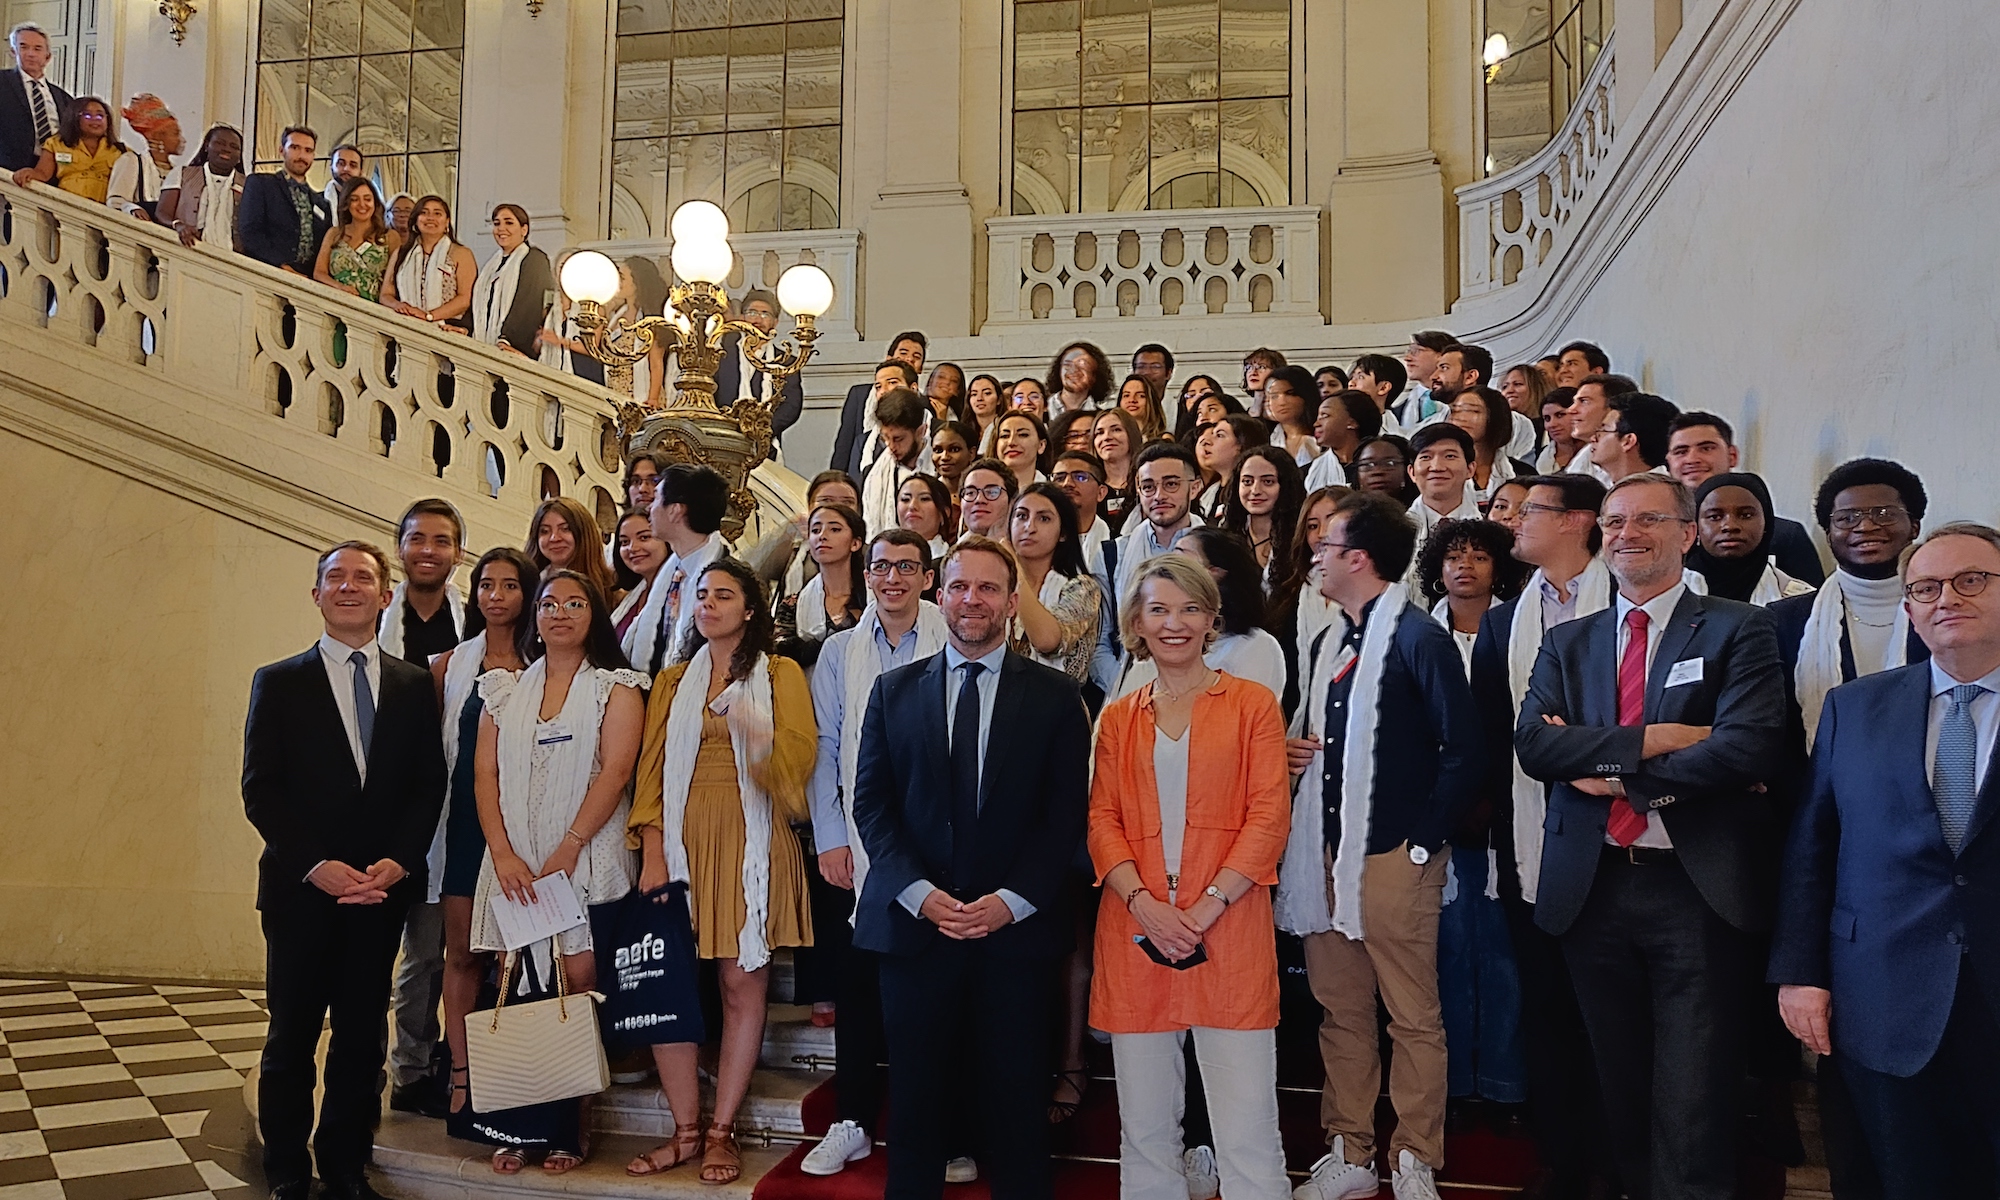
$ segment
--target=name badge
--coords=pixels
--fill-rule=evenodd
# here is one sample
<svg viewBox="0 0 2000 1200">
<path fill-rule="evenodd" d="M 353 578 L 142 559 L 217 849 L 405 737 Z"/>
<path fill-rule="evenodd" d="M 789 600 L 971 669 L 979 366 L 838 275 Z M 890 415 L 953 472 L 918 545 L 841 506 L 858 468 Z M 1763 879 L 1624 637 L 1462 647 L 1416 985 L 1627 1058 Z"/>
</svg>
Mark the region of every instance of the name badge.
<svg viewBox="0 0 2000 1200">
<path fill-rule="evenodd" d="M 1338 682 L 1344 679 L 1358 660 L 1358 655 L 1353 647 L 1343 647 L 1332 665 L 1333 681 Z"/>
<path fill-rule="evenodd" d="M 560 732 L 538 737 L 536 741 L 536 745 L 551 745 L 569 742 L 574 736 L 566 732 Z"/>
<path fill-rule="evenodd" d="M 1670 670 L 1665 686 L 1669 688 L 1692 682 L 1700 682 L 1703 678 L 1704 659 L 1693 658 L 1675 663 Z"/>
<path fill-rule="evenodd" d="M 59 164 L 68 165 L 73 164 L 73 155 L 67 152 L 56 152 L 53 157 L 55 162 Z"/>
</svg>

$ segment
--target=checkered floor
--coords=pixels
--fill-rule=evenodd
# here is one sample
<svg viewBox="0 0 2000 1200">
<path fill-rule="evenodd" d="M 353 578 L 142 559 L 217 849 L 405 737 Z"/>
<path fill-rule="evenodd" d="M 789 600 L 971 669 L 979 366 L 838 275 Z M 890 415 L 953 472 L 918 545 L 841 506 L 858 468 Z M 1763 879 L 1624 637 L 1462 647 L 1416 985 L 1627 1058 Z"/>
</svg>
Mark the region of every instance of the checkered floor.
<svg viewBox="0 0 2000 1200">
<path fill-rule="evenodd" d="M 179 986 L 0 979 L 0 1200 L 143 1200 L 177 1197 L 249 1200 L 257 1191 L 226 1168 L 201 1134 L 212 1110 L 240 1112 L 242 1081 L 261 1050 L 267 1020 L 262 991 Z"/>
</svg>

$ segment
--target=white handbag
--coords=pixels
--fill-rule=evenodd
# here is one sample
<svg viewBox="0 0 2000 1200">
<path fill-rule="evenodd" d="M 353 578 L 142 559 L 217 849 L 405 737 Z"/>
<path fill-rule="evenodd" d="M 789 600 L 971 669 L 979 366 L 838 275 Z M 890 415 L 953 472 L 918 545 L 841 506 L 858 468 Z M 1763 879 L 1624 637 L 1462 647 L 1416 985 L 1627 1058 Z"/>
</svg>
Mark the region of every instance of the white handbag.
<svg viewBox="0 0 2000 1200">
<path fill-rule="evenodd" d="M 518 952 L 509 952 L 503 967 L 499 999 L 488 1020 L 475 1013 L 465 1022 L 471 1109 L 476 1112 L 487 1113 L 599 1093 L 610 1085 L 608 1064 L 599 1033 L 595 1004 L 603 998 L 593 992 L 568 994 L 561 953 L 552 954 L 557 985 L 557 997 L 508 1006 Z"/>
</svg>

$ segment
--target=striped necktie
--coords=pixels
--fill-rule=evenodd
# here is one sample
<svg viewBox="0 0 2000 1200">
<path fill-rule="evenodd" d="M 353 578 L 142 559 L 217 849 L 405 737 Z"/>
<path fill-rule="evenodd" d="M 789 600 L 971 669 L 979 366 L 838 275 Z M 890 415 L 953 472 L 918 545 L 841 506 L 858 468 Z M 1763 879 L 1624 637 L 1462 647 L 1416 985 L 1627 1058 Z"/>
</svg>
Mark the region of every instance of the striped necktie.
<svg viewBox="0 0 2000 1200">
<path fill-rule="evenodd" d="M 38 146 L 56 134 L 56 126 L 46 96 L 46 83 L 41 80 L 30 80 L 23 78 L 30 99 Z"/>
</svg>

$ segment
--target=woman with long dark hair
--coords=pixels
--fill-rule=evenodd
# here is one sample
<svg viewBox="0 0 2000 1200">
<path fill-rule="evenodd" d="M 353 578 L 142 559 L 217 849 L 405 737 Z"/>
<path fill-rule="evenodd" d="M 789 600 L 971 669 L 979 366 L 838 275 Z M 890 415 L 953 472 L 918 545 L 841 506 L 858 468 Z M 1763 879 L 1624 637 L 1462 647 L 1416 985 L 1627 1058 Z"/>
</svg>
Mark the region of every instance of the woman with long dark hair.
<svg viewBox="0 0 2000 1200">
<path fill-rule="evenodd" d="M 413 236 L 403 242 L 388 272 L 394 283 L 387 304 L 397 312 L 430 323 L 467 328 L 478 266 L 471 250 L 456 241 L 450 206 L 440 195 L 426 195 L 416 201 L 412 216 Z"/>
<path fill-rule="evenodd" d="M 649 512 L 634 508 L 621 516 L 615 531 L 613 567 L 618 589 L 623 593 L 613 612 L 614 628 L 630 656 L 630 632 L 640 611 L 644 608 L 653 581 L 671 554 L 671 549 L 653 534 Z"/>
<path fill-rule="evenodd" d="M 550 299 L 559 289 L 548 255 L 528 241 L 531 221 L 525 208 L 513 203 L 495 204 L 490 220 L 492 237 L 497 251 L 478 267 L 477 278 L 472 287 L 471 336 L 502 351 L 528 357 L 536 356 L 539 331 L 544 328 Z"/>
<path fill-rule="evenodd" d="M 1125 520 L 1134 507 L 1136 496 L 1135 466 L 1138 455 L 1146 444 L 1137 421 L 1120 407 L 1099 412 L 1093 424 L 1092 448 L 1104 465 L 1107 495 L 1099 507 L 1099 515 L 1107 521 L 1114 536 L 1121 532 Z"/>
<path fill-rule="evenodd" d="M 1040 482 L 1029 485 L 1015 498 L 1008 532 L 1020 567 L 1016 592 L 1017 611 L 1011 644 L 1015 652 L 1062 671 L 1080 684 L 1088 679 L 1091 654 L 1097 643 L 1102 597 L 1094 577 L 1084 566 L 1076 510 L 1066 494 L 1054 483 Z"/>
<path fill-rule="evenodd" d="M 496 894 L 524 904 L 535 901 L 534 881 L 559 871 L 566 874 L 586 908 L 621 899 L 632 889 L 634 862 L 626 843 L 631 778 L 645 716 L 646 676 L 630 669 L 613 631 L 605 598 L 594 582 L 577 572 L 559 569 L 546 575 L 534 592 L 533 611 L 539 657 L 522 673 L 496 669 L 479 677 L 478 688 L 485 707 L 477 737 L 474 785 L 487 846 L 473 900 L 471 949 L 488 953 L 507 949 L 492 908 Z M 555 937 L 559 965 L 542 946 L 523 951 L 541 981 L 560 970 L 568 987 L 579 992 L 593 990 L 598 979 L 590 923 L 586 922 Z M 546 1144 L 542 1170 L 559 1175 L 581 1165 L 589 1150 L 586 1103 L 574 1100 L 574 1136 L 559 1133 Z M 517 1174 L 525 1164 L 524 1148 L 508 1143 L 493 1154 L 495 1173 Z"/>
<path fill-rule="evenodd" d="M 1139 426 L 1140 444 L 1167 437 L 1161 398 L 1152 381 L 1143 376 L 1133 374 L 1126 377 L 1119 387 L 1117 407 L 1132 416 Z"/>
<path fill-rule="evenodd" d="M 1326 526 L 1332 519 L 1339 500 L 1351 490 L 1343 484 L 1313 490 L 1305 497 L 1282 565 L 1274 558 L 1276 582 L 1268 592 L 1267 625 L 1278 640 L 1286 662 L 1286 683 L 1281 699 L 1288 721 L 1297 708 L 1299 663 L 1309 662 L 1313 640 L 1331 623 L 1338 610 L 1320 591 L 1316 562 L 1317 545 Z"/>
<path fill-rule="evenodd" d="M 1109 396 L 1112 383 L 1112 371 L 1107 357 L 1099 347 L 1087 341 L 1075 341 L 1065 346 L 1053 359 L 1043 385 L 1049 409 L 1063 411 L 1094 410 L 1103 406 Z"/>
<path fill-rule="evenodd" d="M 1019 379 L 1009 389 L 1009 410 L 1029 410 L 1040 420 L 1046 422 L 1049 414 L 1049 395 L 1041 380 L 1030 378 Z"/>
<path fill-rule="evenodd" d="M 1173 430 L 1173 439 L 1191 447 L 1189 439 L 1200 420 L 1197 409 L 1205 395 L 1225 395 L 1224 389 L 1213 376 L 1198 374 L 1189 377 L 1183 384 L 1174 413 Z"/>
<path fill-rule="evenodd" d="M 1014 475 L 1017 486 L 1016 494 L 1034 482 L 1045 481 L 1049 464 L 1050 442 L 1046 426 L 1030 412 L 1018 410 L 1005 414 L 996 428 L 994 454 Z"/>
<path fill-rule="evenodd" d="M 1445 420 L 1468 431 L 1473 438 L 1475 450 L 1472 465 L 1472 483 L 1482 506 L 1490 502 L 1495 488 L 1511 479 L 1533 473 L 1532 464 L 1511 458 L 1506 451 L 1513 429 L 1513 414 L 1502 394 L 1489 387 L 1472 387 L 1459 392 L 1450 400 Z"/>
<path fill-rule="evenodd" d="M 916 533 L 924 538 L 935 561 L 941 560 L 952 539 L 951 534 L 955 531 L 956 513 L 948 486 L 938 477 L 920 473 L 905 480 L 898 491 L 896 512 L 898 526 Z"/>
<path fill-rule="evenodd" d="M 992 374 L 978 374 L 967 383 L 963 412 L 959 419 L 972 429 L 972 435 L 968 439 L 968 445 L 975 455 L 985 451 L 985 441 L 1007 405 L 1007 388 Z"/>
<path fill-rule="evenodd" d="M 615 606 L 621 594 L 615 575 L 603 555 L 604 541 L 593 515 L 578 501 L 569 497 L 555 496 L 542 501 L 532 516 L 523 550 L 541 572 L 557 569 L 568 569 L 583 575 Z"/>
<path fill-rule="evenodd" d="M 1304 477 L 1292 457 L 1281 447 L 1266 445 L 1249 448 L 1237 462 L 1233 487 L 1226 488 L 1221 526 L 1243 538 L 1264 570 L 1267 585 L 1285 570 L 1290 557 L 1290 540 L 1305 498 Z"/>
<path fill-rule="evenodd" d="M 809 511 L 805 552 L 817 570 L 796 595 L 780 600 L 775 612 L 778 652 L 810 669 L 826 636 L 854 626 L 868 602 L 865 577 L 866 529 L 859 511 L 847 505 L 822 501 Z"/>
<path fill-rule="evenodd" d="M 791 824 L 808 818 L 804 789 L 815 762 L 818 739 L 805 675 L 795 662 L 773 655 L 775 628 L 754 571 L 735 558 L 722 558 L 691 580 L 692 622 L 679 661 L 660 675 L 649 704 L 630 829 L 642 859 L 640 887 L 648 894 L 684 883 L 694 915 L 697 955 L 717 963 L 723 1013 L 714 1107 L 705 1136 L 695 1117 L 701 1111 L 696 1046 L 686 1042 L 654 1047 L 654 1059 L 671 1112 L 684 1115 L 671 1140 L 636 1158 L 626 1169 L 636 1176 L 671 1170 L 701 1154 L 701 1181 L 712 1185 L 734 1182 L 743 1170 L 733 1133 L 764 1037 L 771 950 L 813 944 L 804 855 Z"/>
<path fill-rule="evenodd" d="M 940 422 L 961 417 L 967 389 L 965 372 L 957 363 L 941 362 L 933 367 L 924 391 L 932 422 Z"/>
<path fill-rule="evenodd" d="M 387 277 L 388 266 L 401 244 L 401 237 L 387 226 L 384 206 L 374 185 L 365 177 L 355 176 L 341 188 L 333 225 L 321 243 L 314 271 L 315 280 L 367 302 L 395 301 L 394 280 Z"/>
</svg>

